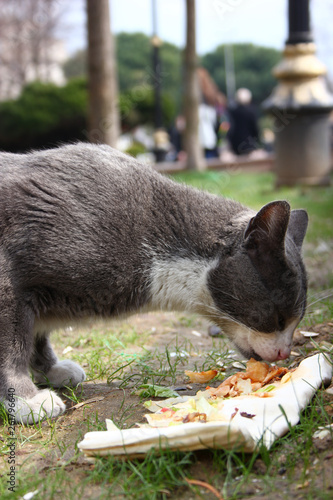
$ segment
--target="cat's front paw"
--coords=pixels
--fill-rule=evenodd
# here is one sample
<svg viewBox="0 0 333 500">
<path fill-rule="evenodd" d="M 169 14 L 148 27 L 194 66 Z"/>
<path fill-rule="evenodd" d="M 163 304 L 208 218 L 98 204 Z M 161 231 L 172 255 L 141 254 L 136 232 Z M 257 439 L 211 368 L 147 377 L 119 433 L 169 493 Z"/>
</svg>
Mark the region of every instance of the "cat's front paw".
<svg viewBox="0 0 333 500">
<path fill-rule="evenodd" d="M 86 379 L 86 375 L 83 369 L 76 363 L 70 360 L 62 360 L 64 361 L 59 361 L 55 364 L 52 367 L 46 374 L 34 372 L 35 382 L 43 384 L 47 383 L 57 388 L 66 386 L 70 386 L 75 387 Z"/>
<path fill-rule="evenodd" d="M 14 416 L 17 423 L 32 424 L 42 420 L 46 418 L 57 417 L 65 411 L 66 407 L 62 400 L 54 392 L 47 389 L 39 391 L 36 395 L 29 399 L 25 399 L 15 396 L 15 400 L 14 405 L 4 402 L 10 415 Z"/>
</svg>

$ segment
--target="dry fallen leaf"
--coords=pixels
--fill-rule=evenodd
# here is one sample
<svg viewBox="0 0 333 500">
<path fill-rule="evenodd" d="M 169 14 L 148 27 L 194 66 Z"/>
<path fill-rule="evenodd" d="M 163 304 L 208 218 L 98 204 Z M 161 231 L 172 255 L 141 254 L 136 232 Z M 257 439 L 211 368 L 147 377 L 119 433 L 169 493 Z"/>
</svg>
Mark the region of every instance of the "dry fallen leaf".
<svg viewBox="0 0 333 500">
<path fill-rule="evenodd" d="M 69 408 L 68 410 L 72 410 L 77 409 L 83 406 L 91 403 L 100 401 L 106 399 L 103 397 L 94 397 L 96 398 L 92 398 L 85 401 L 77 404 Z"/>
<path fill-rule="evenodd" d="M 185 375 L 189 377 L 191 383 L 205 383 L 211 380 L 217 375 L 218 371 L 216 370 L 211 370 L 199 372 L 196 372 L 185 370 Z"/>
<path fill-rule="evenodd" d="M 299 483 L 301 484 L 296 485 L 296 489 L 303 489 L 309 486 L 309 481 L 305 481 L 304 483 Z"/>
</svg>

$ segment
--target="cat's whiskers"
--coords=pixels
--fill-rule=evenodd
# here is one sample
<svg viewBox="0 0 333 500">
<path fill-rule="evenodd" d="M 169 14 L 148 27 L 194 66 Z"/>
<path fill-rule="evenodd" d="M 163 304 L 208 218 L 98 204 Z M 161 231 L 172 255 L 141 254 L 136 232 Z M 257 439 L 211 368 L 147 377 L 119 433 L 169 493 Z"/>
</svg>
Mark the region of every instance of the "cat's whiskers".
<svg viewBox="0 0 333 500">
<path fill-rule="evenodd" d="M 204 308 L 207 313 L 208 319 L 213 320 L 217 325 L 221 325 L 221 323 L 226 322 L 229 324 L 237 325 L 237 326 L 250 332 L 256 332 L 257 330 L 253 328 L 248 327 L 238 320 L 237 320 L 232 316 L 227 313 L 223 312 L 216 307 L 207 305 L 207 304 L 197 302 L 195 305 Z"/>
<path fill-rule="evenodd" d="M 302 292 L 300 288 L 298 291 L 298 293 L 294 303 L 294 309 L 295 311 L 299 311 L 299 316 L 302 317 L 307 307 L 304 308 L 304 306 L 306 302 L 306 297 L 300 292 Z"/>
<path fill-rule="evenodd" d="M 212 284 L 210 284 L 210 289 L 219 293 L 232 298 L 238 301 L 241 299 L 235 295 L 230 293 L 223 290 L 219 287 L 215 286 Z"/>
<path fill-rule="evenodd" d="M 333 289 L 326 290 L 331 292 L 326 295 L 322 296 L 310 303 L 308 303 L 306 309 L 308 309 L 315 304 L 332 296 L 333 296 Z"/>
</svg>

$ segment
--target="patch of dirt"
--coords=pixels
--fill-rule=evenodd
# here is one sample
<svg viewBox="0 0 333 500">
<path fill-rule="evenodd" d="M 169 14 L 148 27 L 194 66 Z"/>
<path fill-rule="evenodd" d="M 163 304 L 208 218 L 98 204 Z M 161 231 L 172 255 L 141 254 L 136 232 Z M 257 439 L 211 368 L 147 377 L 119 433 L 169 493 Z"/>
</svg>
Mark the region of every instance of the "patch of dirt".
<svg viewBox="0 0 333 500">
<path fill-rule="evenodd" d="M 189 383 L 184 371 L 188 369 L 192 369 L 201 364 L 207 352 L 221 345 L 221 352 L 229 350 L 232 359 L 241 359 L 238 353 L 233 350 L 228 340 L 223 337 L 213 339 L 208 333 L 209 324 L 203 320 L 195 318 L 190 326 L 183 326 L 179 321 L 176 315 L 172 313 L 160 313 L 156 314 L 145 314 L 132 318 L 131 323 L 138 331 L 152 331 L 144 348 L 163 355 L 167 347 L 170 355 L 178 356 L 179 365 L 177 371 L 179 373 L 172 387 L 183 389 L 181 394 L 188 395 L 194 394 L 203 387 L 202 384 Z M 84 402 L 77 405 L 69 399 L 64 399 L 67 408 L 66 413 L 57 419 L 60 429 L 64 430 L 64 438 L 67 442 L 66 429 L 71 428 L 74 434 L 78 434 L 86 420 L 97 415 L 98 421 L 105 422 L 106 417 L 113 419 L 118 424 L 119 408 L 124 415 L 121 422 L 123 428 L 130 428 L 137 422 L 142 422 L 144 414 L 148 412 L 144 407 L 140 398 L 134 394 L 133 389 L 134 384 L 130 384 L 124 389 L 119 387 L 120 382 L 113 382 L 109 384 L 103 381 L 95 381 L 93 382 L 84 382 L 80 391 L 80 401 Z M 153 366 L 154 362 L 149 361 L 149 366 Z M 66 397 L 66 391 L 61 393 Z M 221 371 L 226 370 L 221 366 Z M 156 361 L 156 367 L 160 362 Z M 221 382 L 215 382 L 216 386 Z M 71 441 L 75 440 L 72 435 Z"/>
</svg>

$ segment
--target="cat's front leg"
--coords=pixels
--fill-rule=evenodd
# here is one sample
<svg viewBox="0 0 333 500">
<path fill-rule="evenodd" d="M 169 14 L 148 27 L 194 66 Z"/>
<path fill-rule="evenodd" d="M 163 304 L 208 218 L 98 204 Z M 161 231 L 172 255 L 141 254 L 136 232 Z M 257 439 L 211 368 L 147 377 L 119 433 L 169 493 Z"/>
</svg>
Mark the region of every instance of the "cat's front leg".
<svg viewBox="0 0 333 500">
<path fill-rule="evenodd" d="M 33 351 L 33 328 L 35 317 L 34 313 L 25 300 L 24 296 L 19 295 L 14 289 L 10 277 L 5 274 L 6 265 L 2 262 L 0 253 L 0 379 L 0 400 L 4 405 L 12 422 L 25 423 L 32 423 L 47 418 L 56 417 L 65 411 L 65 405 L 56 393 L 48 389 L 39 391 L 31 379 L 29 373 L 29 364 Z"/>
<path fill-rule="evenodd" d="M 27 396 L 23 397 L 17 395 L 16 390 L 17 384 L 14 379 L 7 389 L 6 397 L 3 402 L 9 416 L 11 418 L 17 423 L 30 424 L 36 423 L 47 418 L 57 417 L 65 411 L 66 407 L 64 403 L 56 393 L 48 389 L 40 390 L 36 389 L 36 393 L 32 397 Z"/>
<path fill-rule="evenodd" d="M 7 349 L 1 353 L 0 378 L 0 400 L 4 405 L 8 413 L 10 420 L 18 423 L 31 424 L 47 418 L 56 417 L 65 411 L 65 405 L 57 394 L 49 389 L 39 390 L 31 380 L 28 369 L 29 364 L 28 361 L 29 347 L 26 343 L 21 343 L 22 349 L 18 348 L 14 354 L 11 348 L 12 342 L 6 344 Z"/>
<path fill-rule="evenodd" d="M 31 368 L 34 375 L 35 382 L 39 384 L 46 384 L 56 388 L 68 386 L 75 387 L 86 379 L 86 375 L 83 369 L 76 363 L 70 360 L 65 360 L 59 361 L 56 356 L 51 346 L 48 336 L 45 334 L 36 334 L 34 342 L 34 350 L 31 362 Z"/>
</svg>

